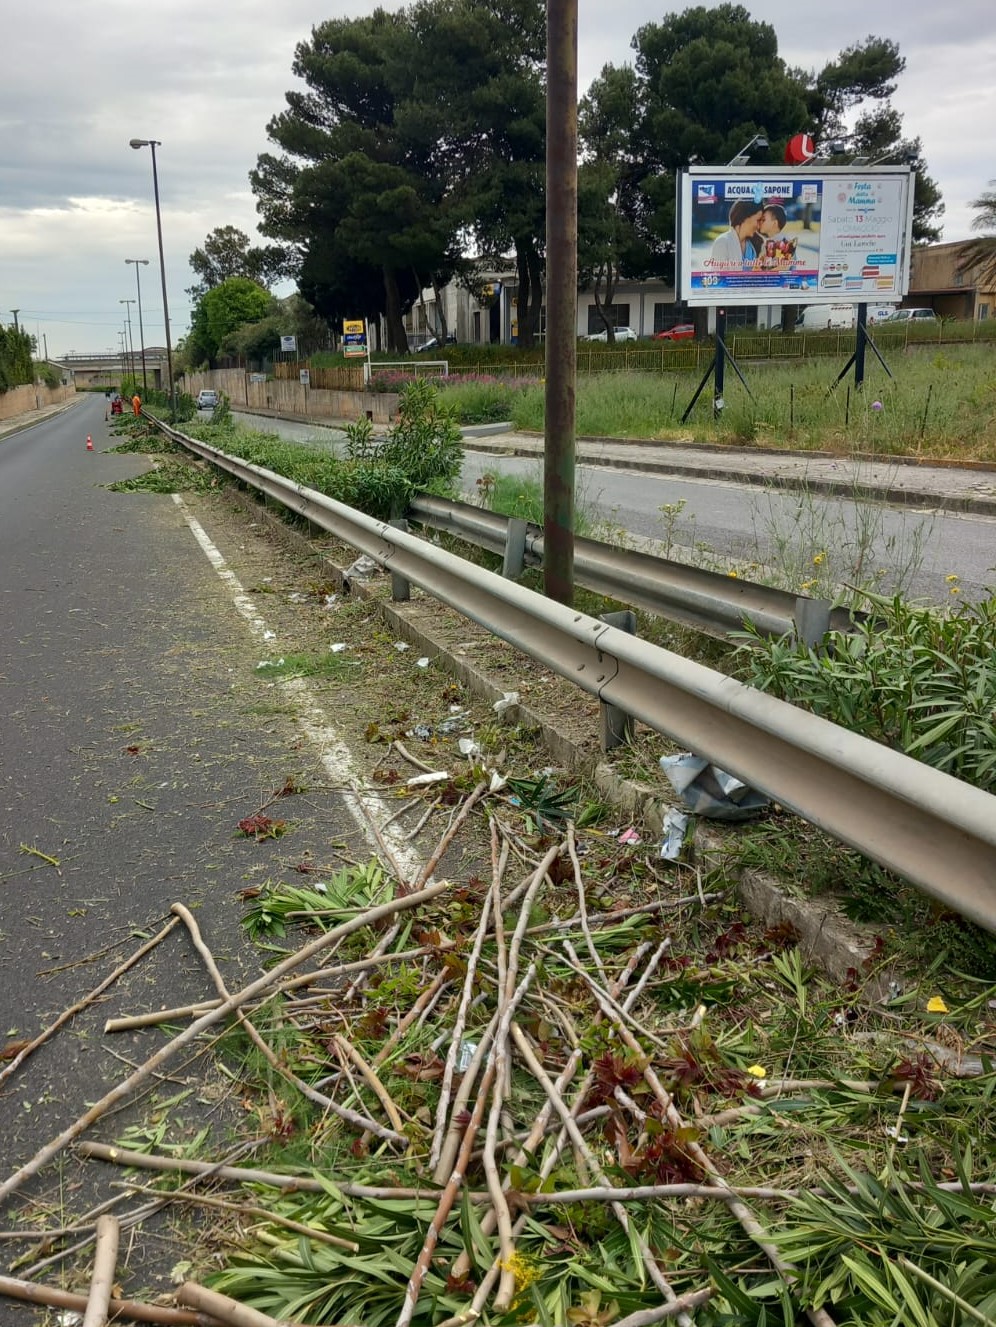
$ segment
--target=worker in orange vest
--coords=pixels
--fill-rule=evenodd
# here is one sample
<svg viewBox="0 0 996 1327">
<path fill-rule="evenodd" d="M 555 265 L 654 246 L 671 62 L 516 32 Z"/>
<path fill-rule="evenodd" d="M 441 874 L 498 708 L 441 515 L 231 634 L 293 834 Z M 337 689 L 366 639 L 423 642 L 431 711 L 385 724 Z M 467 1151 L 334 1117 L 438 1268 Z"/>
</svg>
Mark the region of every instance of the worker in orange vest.
<svg viewBox="0 0 996 1327">
<path fill-rule="evenodd" d="M 138 417 L 141 411 L 141 397 L 136 393 L 132 399 L 132 405 L 135 416 Z"/>
</svg>

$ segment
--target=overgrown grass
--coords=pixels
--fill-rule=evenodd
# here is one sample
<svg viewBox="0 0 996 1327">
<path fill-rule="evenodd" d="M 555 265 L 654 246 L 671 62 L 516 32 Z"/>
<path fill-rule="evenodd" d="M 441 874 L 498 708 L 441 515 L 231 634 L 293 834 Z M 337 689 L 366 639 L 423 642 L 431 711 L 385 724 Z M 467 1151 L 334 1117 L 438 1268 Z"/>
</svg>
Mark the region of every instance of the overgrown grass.
<svg viewBox="0 0 996 1327">
<path fill-rule="evenodd" d="M 544 494 L 541 468 L 538 464 L 533 475 L 488 472 L 477 480 L 477 496 L 482 506 L 503 515 L 524 520 L 542 529 L 544 522 Z M 579 482 L 575 497 L 575 534 L 582 536 L 594 536 L 599 527 L 599 521 L 591 506 L 587 503 L 583 483 Z"/>
<path fill-rule="evenodd" d="M 948 346 L 934 351 L 926 348 L 888 356 L 894 379 L 889 379 L 872 358 L 861 394 L 844 384 L 831 393 L 837 366 L 827 362 L 750 364 L 745 372 L 753 401 L 732 372 L 727 373 L 725 392 L 726 410 L 718 422 L 711 418 L 711 387 L 703 393 L 687 426 L 680 420 L 698 382 L 694 374 L 625 373 L 578 378 L 577 427 L 580 435 L 665 439 L 692 434 L 697 440 L 854 453 L 937 456 L 996 460 L 996 356 L 990 346 Z M 540 386 L 528 388 L 513 399 L 512 421 L 519 428 L 542 431 L 544 420 L 544 392 Z"/>
</svg>

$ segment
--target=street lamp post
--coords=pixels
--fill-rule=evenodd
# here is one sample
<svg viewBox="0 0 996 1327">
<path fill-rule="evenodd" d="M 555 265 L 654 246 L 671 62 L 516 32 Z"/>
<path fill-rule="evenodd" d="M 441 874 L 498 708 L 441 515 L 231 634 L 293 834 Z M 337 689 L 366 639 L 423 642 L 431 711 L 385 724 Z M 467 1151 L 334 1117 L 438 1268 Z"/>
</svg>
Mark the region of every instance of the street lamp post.
<svg viewBox="0 0 996 1327">
<path fill-rule="evenodd" d="M 11 310 L 11 312 L 14 318 L 15 333 L 19 333 L 19 329 L 18 316 L 20 309 L 16 308 Z"/>
<path fill-rule="evenodd" d="M 126 305 L 128 339 L 130 358 L 130 369 L 131 377 L 135 380 L 135 362 L 130 309 L 130 305 L 136 301 L 129 299 L 120 299 L 118 303 Z"/>
<path fill-rule="evenodd" d="M 140 265 L 149 265 L 149 260 L 125 259 L 126 264 L 134 264 L 136 268 L 137 298 L 140 335 L 140 344 L 143 378 L 143 392 L 147 394 L 147 378 L 146 361 L 140 283 Z"/>
<path fill-rule="evenodd" d="M 171 409 L 174 423 L 176 419 L 176 402 L 172 363 L 172 355 L 169 322 L 166 274 L 163 243 L 156 157 L 155 147 L 161 146 L 161 141 L 132 138 L 129 145 L 136 150 L 149 145 L 151 151 L 155 206 L 160 263 L 167 358 L 168 388 L 171 401 Z"/>
</svg>

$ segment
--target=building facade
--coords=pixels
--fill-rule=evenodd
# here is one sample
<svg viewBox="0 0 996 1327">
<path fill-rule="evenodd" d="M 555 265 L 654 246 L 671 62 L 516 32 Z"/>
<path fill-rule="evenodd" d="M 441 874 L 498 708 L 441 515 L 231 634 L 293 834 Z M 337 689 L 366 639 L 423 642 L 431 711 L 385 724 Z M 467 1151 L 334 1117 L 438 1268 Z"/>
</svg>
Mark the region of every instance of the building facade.
<svg viewBox="0 0 996 1327">
<path fill-rule="evenodd" d="M 983 322 L 996 315 L 996 283 L 982 283 L 977 265 L 964 272 L 958 270 L 963 259 L 967 241 L 957 241 L 933 245 L 916 247 L 912 251 L 910 291 L 902 303 L 907 307 L 931 307 L 939 317 Z"/>
</svg>

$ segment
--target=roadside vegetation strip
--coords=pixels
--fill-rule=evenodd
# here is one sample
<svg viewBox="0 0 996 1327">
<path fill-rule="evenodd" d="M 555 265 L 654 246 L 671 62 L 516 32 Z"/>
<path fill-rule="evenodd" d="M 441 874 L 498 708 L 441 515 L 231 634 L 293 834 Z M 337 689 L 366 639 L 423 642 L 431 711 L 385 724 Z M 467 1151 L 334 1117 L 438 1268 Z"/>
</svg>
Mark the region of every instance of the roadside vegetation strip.
<svg viewBox="0 0 996 1327">
<path fill-rule="evenodd" d="M 905 917 L 921 916 L 928 925 L 924 931 L 922 923 L 913 928 L 913 934 L 936 937 L 945 920 L 930 913 L 928 904 L 900 879 L 861 859 L 859 855 L 834 845 L 830 857 L 839 869 L 830 886 L 831 895 L 842 897 L 847 912 L 860 908 L 864 911 L 852 913 L 886 923 L 891 922 L 890 907 L 898 907 Z M 972 971 L 984 973 L 993 969 L 992 940 L 973 927 L 954 921 L 942 943 L 945 950 Z M 793 839 L 792 827 L 783 821 L 776 829 L 782 848 L 776 852 L 765 845 L 770 838 L 764 827 L 744 834 L 744 860 L 748 861 L 748 849 L 753 858 L 773 863 L 779 875 L 786 871 L 784 845 Z M 871 680 L 871 663 L 862 654 L 845 648 L 834 665 L 835 669 L 865 670 Z M 930 734 L 930 714 L 925 693 L 922 706 L 911 706 L 904 719 L 907 727 L 916 722 L 913 715 L 921 716 L 919 733 Z M 944 769 L 954 750 L 951 744 L 940 742 L 925 750 L 915 749 L 913 755 L 935 757 Z M 810 841 L 816 841 L 820 836 L 800 822 L 795 833 L 798 854 L 808 858 Z M 913 613 L 922 621 L 918 630 L 932 632 L 949 630 L 921 608 Z M 978 725 L 972 717 L 974 710 L 967 697 L 961 730 L 970 734 Z M 686 633 L 678 643 L 668 638 L 662 643 L 686 653 L 690 640 Z M 721 666 L 736 672 L 745 666 L 728 658 Z M 615 763 L 629 761 L 629 748 L 625 748 L 615 756 Z M 953 694 L 949 687 L 934 707 L 951 702 Z M 851 708 L 833 716 L 846 725 Z M 830 563 L 830 556 L 821 552 L 812 562 Z M 896 745 L 894 736 L 888 732 L 883 735 L 887 745 Z M 967 638 L 982 640 L 983 626 Z M 711 666 L 717 663 L 714 649 L 707 658 Z M 646 634 L 654 640 L 660 635 L 650 627 Z M 778 644 L 777 650 L 792 652 L 794 647 Z M 953 621 L 950 630 L 962 632 L 962 625 Z M 971 767 L 962 759 L 958 772 L 966 771 Z M 878 701 L 870 706 L 869 713 L 878 713 Z M 957 607 L 960 601 L 952 592 L 951 603 Z M 876 651 L 891 638 L 886 632 L 886 642 L 876 642 Z M 820 576 L 825 568 L 821 566 L 813 571 Z M 602 611 L 591 603 L 590 612 Z M 650 767 L 657 769 L 654 755 Z M 827 872 L 818 872 L 821 878 L 827 877 Z M 818 660 L 812 653 L 811 664 Z M 817 713 L 828 713 L 819 707 Z M 651 780 L 659 779 L 659 771 Z"/>
</svg>

